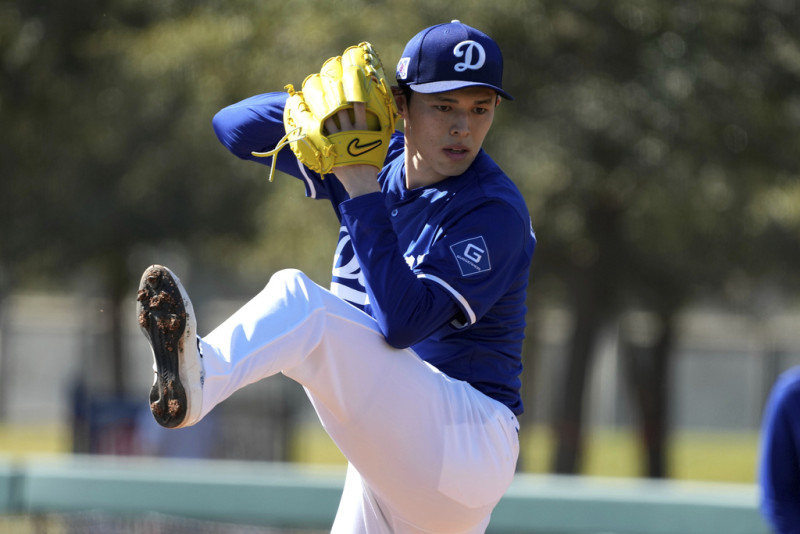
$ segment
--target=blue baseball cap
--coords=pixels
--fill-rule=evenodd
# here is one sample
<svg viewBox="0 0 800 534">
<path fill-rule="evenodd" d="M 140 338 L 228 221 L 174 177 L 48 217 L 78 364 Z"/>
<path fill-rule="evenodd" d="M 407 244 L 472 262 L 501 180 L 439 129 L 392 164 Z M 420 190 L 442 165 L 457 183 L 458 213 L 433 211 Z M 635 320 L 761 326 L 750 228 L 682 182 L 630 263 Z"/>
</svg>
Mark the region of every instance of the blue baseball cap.
<svg viewBox="0 0 800 534">
<path fill-rule="evenodd" d="M 503 58 L 499 47 L 495 41 L 484 33 L 454 19 L 452 22 L 433 26 L 425 29 L 412 38 L 407 44 L 396 69 L 396 77 L 399 84 L 408 86 L 414 91 L 424 93 L 437 93 L 475 86 L 482 86 L 494 89 L 504 98 L 511 100 L 514 98 L 502 89 Z"/>
</svg>

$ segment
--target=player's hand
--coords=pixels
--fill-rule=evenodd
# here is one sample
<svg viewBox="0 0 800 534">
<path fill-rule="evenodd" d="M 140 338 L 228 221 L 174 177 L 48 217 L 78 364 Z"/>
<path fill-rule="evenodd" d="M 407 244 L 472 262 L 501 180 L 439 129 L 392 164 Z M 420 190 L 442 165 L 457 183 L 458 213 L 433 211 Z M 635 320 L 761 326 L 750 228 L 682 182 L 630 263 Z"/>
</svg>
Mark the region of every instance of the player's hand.
<svg viewBox="0 0 800 534">
<path fill-rule="evenodd" d="M 337 133 L 341 131 L 356 130 L 368 130 L 366 115 L 366 104 L 361 102 L 355 102 L 353 108 L 340 110 L 336 115 L 337 122 L 332 116 L 325 121 L 325 127 L 329 133 Z"/>
<path fill-rule="evenodd" d="M 346 189 L 351 198 L 370 193 L 380 191 L 380 187 L 377 181 L 378 169 L 371 165 L 349 165 L 332 168 L 333 172 Z M 339 111 L 336 116 L 336 120 L 332 117 L 325 121 L 325 127 L 329 133 L 337 133 L 341 131 L 356 130 L 367 130 L 366 104 L 357 102 L 351 110 L 347 109 Z"/>
</svg>

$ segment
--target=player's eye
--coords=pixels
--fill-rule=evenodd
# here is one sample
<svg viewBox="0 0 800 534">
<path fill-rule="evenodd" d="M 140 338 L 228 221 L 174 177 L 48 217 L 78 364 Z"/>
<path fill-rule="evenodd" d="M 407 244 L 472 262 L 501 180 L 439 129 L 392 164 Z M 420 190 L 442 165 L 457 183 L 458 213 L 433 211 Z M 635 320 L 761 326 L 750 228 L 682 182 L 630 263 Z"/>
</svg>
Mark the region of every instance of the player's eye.
<svg viewBox="0 0 800 534">
<path fill-rule="evenodd" d="M 474 109 L 474 113 L 480 115 L 484 114 L 488 112 L 488 109 L 484 107 L 479 107 Z"/>
</svg>

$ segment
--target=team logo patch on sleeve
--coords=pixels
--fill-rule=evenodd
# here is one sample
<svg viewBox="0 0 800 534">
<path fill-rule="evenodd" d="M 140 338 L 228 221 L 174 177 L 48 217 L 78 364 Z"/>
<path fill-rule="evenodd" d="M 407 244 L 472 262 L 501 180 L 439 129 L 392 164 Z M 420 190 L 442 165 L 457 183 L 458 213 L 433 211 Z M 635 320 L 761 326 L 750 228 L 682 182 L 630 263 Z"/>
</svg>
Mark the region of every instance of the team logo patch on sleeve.
<svg viewBox="0 0 800 534">
<path fill-rule="evenodd" d="M 478 236 L 454 244 L 450 246 L 451 251 L 455 257 L 462 276 L 469 276 L 490 270 L 491 267 L 488 249 L 482 236 Z"/>
</svg>

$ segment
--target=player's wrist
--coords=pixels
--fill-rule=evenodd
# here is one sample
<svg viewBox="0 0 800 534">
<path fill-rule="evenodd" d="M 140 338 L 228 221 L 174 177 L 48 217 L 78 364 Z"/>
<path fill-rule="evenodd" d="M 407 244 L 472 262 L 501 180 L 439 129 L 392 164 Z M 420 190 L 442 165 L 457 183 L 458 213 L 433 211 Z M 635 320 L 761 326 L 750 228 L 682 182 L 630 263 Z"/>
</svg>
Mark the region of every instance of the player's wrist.
<svg viewBox="0 0 800 534">
<path fill-rule="evenodd" d="M 354 198 L 362 195 L 376 192 L 380 192 L 380 186 L 377 180 L 378 174 L 378 169 L 371 165 L 347 165 L 349 166 L 335 167 L 333 171 L 335 175 L 345 188 L 351 198 Z"/>
</svg>

